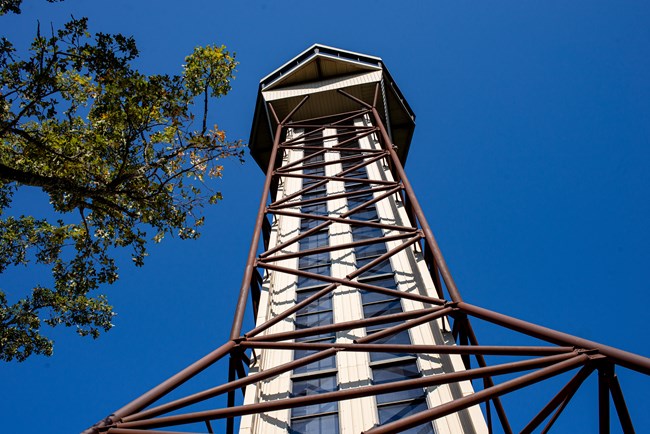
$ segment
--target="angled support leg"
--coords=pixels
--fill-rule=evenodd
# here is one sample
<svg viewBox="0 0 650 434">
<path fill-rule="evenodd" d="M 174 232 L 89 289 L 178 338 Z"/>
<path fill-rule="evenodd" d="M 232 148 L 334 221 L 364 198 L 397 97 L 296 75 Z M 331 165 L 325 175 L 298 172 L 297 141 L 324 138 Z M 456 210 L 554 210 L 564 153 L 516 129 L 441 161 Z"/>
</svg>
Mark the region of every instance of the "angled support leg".
<svg viewBox="0 0 650 434">
<path fill-rule="evenodd" d="M 598 373 L 598 392 L 599 424 L 599 434 L 610 434 L 610 395 L 608 382 L 608 378 L 611 374 L 611 366 L 608 366 L 599 368 Z"/>
</svg>

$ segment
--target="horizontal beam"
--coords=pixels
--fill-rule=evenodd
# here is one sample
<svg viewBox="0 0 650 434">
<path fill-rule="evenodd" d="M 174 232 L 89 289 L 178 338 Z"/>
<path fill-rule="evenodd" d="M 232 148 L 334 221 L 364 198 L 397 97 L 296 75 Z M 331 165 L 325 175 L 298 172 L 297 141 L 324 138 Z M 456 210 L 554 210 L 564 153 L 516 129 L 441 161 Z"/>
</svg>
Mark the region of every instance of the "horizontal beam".
<svg viewBox="0 0 650 434">
<path fill-rule="evenodd" d="M 400 332 L 408 330 L 412 328 L 438 319 L 448 315 L 453 312 L 453 308 L 449 307 L 442 308 L 434 308 L 432 312 L 427 314 L 422 314 L 419 318 L 415 318 L 404 323 L 393 326 L 380 331 L 369 334 L 366 336 L 355 340 L 356 343 L 367 343 L 392 336 Z"/>
<path fill-rule="evenodd" d="M 315 254 L 336 251 L 375 244 L 402 240 L 408 238 L 413 237 L 413 233 L 407 233 L 403 234 L 399 234 L 382 237 L 365 239 L 360 241 L 355 241 L 347 243 L 336 244 L 288 253 L 278 255 L 268 256 L 259 259 L 258 262 L 274 262 L 281 261 L 298 257 L 303 257 Z"/>
<path fill-rule="evenodd" d="M 332 348 L 355 352 L 380 352 L 416 354 L 464 354 L 473 355 L 477 354 L 499 356 L 542 356 L 569 353 L 573 352 L 573 347 L 519 346 L 490 346 L 458 345 L 417 345 L 395 344 L 376 344 L 342 343 L 294 342 L 273 342 L 251 341 L 246 340 L 241 342 L 240 346 L 247 348 L 288 350 L 321 350 Z"/>
<path fill-rule="evenodd" d="M 400 184 L 395 184 L 391 185 L 385 185 L 362 190 L 357 190 L 318 197 L 311 199 L 302 200 L 293 202 L 285 202 L 276 205 L 275 203 L 268 206 L 267 210 L 296 207 L 320 203 L 338 199 L 365 195 L 371 193 L 382 192 L 394 188 L 398 188 Z"/>
<path fill-rule="evenodd" d="M 326 325 L 290 331 L 257 336 L 247 339 L 250 341 L 280 341 L 305 337 L 315 335 L 336 332 L 346 330 L 351 330 L 373 325 L 378 325 L 393 322 L 407 320 L 443 310 L 447 313 L 451 312 L 451 308 L 436 307 L 434 308 L 421 309 L 393 314 L 342 322 Z"/>
<path fill-rule="evenodd" d="M 306 179 L 323 180 L 332 181 L 349 182 L 347 181 L 363 184 L 391 185 L 395 185 L 398 184 L 394 181 L 384 180 L 378 180 L 362 178 L 356 178 L 340 176 L 327 176 L 306 174 L 290 173 L 281 175 L 284 177 Z"/>
<path fill-rule="evenodd" d="M 145 428 L 150 429 L 199 422 L 216 419 L 268 412 L 277 410 L 351 399 L 368 396 L 460 382 L 491 375 L 507 374 L 529 370 L 547 366 L 554 368 L 553 372 L 570 369 L 587 361 L 587 356 L 572 353 L 546 357 L 482 368 L 424 377 L 376 385 L 366 386 L 329 392 L 313 395 L 283 399 L 213 410 L 202 411 L 153 419 L 121 423 L 117 424 L 117 428 Z M 400 430 L 392 430 L 385 433 L 394 433 Z M 479 392 L 468 397 L 476 396 Z"/>
<path fill-rule="evenodd" d="M 261 263 L 258 267 L 274 271 L 300 276 L 323 281 L 325 283 L 337 283 L 341 285 L 384 294 L 393 296 L 397 298 L 403 298 L 430 304 L 439 305 L 445 305 L 447 301 L 436 298 L 413 293 L 385 288 L 356 281 L 313 273 L 280 266 L 268 263 Z"/>
<path fill-rule="evenodd" d="M 127 417 L 123 418 L 124 422 L 147 419 L 179 409 L 249 385 L 272 378 L 281 374 L 323 359 L 335 355 L 339 349 L 330 348 L 323 351 L 268 369 L 259 372 L 240 379 L 229 382 L 158 406 Z"/>
<path fill-rule="evenodd" d="M 260 254 L 259 257 L 265 257 L 283 249 L 288 246 L 308 236 L 328 227 L 332 224 L 332 221 L 324 221 L 324 222 L 315 227 L 303 232 L 287 241 L 279 244 L 268 250 Z M 382 200 L 398 192 L 402 188 L 398 186 L 372 198 L 372 199 L 340 215 L 340 218 L 345 218 L 364 208 Z M 274 213 L 278 210 L 267 210 L 268 213 Z"/>
<path fill-rule="evenodd" d="M 351 119 L 370 112 L 366 109 L 357 110 L 346 112 L 333 114 L 317 117 L 305 119 L 298 121 L 293 122 L 289 122 L 285 124 L 287 127 L 291 127 L 295 128 L 307 122 L 318 121 L 331 118 L 338 117 L 345 117 L 338 122 Z M 337 122 L 329 124 L 334 126 Z M 347 127 L 350 125 L 345 125 L 343 127 Z"/>
<path fill-rule="evenodd" d="M 300 302 L 295 304 L 284 311 L 266 321 L 262 324 L 257 326 L 251 331 L 245 334 L 249 338 L 258 334 L 303 308 L 314 301 L 328 294 L 336 287 L 341 285 L 338 283 L 333 283 L 318 291 Z M 414 238 L 397 246 L 348 275 L 345 279 L 351 279 L 378 265 L 400 251 L 406 249 L 420 238 L 415 236 Z"/>
<path fill-rule="evenodd" d="M 382 229 L 407 232 L 415 232 L 419 230 L 418 228 L 406 226 L 395 225 L 361 220 L 357 220 L 349 218 L 344 218 L 332 216 L 324 216 L 284 210 L 274 210 L 268 212 L 272 214 L 301 218 L 307 218 L 317 220 L 336 222 L 357 226 L 363 226 L 374 227 Z"/>
</svg>

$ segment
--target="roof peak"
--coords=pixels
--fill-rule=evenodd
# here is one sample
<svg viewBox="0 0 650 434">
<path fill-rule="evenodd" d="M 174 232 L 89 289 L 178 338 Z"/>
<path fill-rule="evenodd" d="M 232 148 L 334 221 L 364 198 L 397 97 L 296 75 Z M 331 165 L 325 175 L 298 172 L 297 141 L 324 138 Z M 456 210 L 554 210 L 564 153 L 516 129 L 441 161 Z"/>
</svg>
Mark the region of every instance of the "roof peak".
<svg viewBox="0 0 650 434">
<path fill-rule="evenodd" d="M 391 139 L 397 147 L 400 159 L 405 162 L 415 125 L 415 116 L 380 57 L 372 56 L 316 43 L 307 48 L 262 79 L 260 83 L 249 143 L 251 154 L 263 170 L 267 168 L 273 143 L 275 128 L 268 109 L 271 102 L 275 120 L 282 119 L 291 114 L 293 120 L 312 119 L 339 113 L 343 113 L 358 109 L 358 105 L 351 100 L 340 95 L 337 91 L 344 89 L 356 98 L 374 105 L 383 117 Z M 296 114 L 291 111 L 308 94 L 310 98 Z"/>
<path fill-rule="evenodd" d="M 270 73 L 260 80 L 260 85 L 263 90 L 273 84 L 283 77 L 311 61 L 315 58 L 320 57 L 352 63 L 364 68 L 382 69 L 382 58 L 355 52 L 325 45 L 323 44 L 315 43 Z"/>
</svg>

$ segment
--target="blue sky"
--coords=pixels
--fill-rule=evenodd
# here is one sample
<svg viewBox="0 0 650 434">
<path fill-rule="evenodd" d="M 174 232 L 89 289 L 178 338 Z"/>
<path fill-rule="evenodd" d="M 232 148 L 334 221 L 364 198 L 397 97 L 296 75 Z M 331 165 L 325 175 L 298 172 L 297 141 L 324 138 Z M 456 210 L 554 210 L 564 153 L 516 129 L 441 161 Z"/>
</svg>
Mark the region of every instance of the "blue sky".
<svg viewBox="0 0 650 434">
<path fill-rule="evenodd" d="M 26 45 L 36 30 L 36 20 L 60 26 L 70 14 L 90 17 L 91 30 L 134 35 L 142 54 L 137 64 L 149 73 L 176 73 L 194 46 L 217 43 L 236 51 L 240 64 L 232 92 L 213 107 L 214 120 L 233 138 L 248 139 L 259 79 L 315 42 L 382 57 L 416 114 L 417 125 L 406 169 L 465 301 L 634 352 L 649 355 L 646 309 L 649 301 L 650 211 L 650 5 L 633 1 L 355 2 L 333 1 L 311 5 L 307 2 L 114 1 L 109 3 L 69 0 L 56 5 L 37 0 L 26 2 L 23 15 L 0 17 L 2 32 L 19 45 Z M 105 290 L 118 312 L 113 330 L 96 341 L 79 338 L 70 329 L 51 332 L 56 341 L 54 356 L 0 366 L 2 432 L 12 433 L 79 432 L 227 340 L 263 180 L 262 173 L 251 159 L 243 166 L 228 164 L 224 179 L 218 183 L 225 200 L 208 211 L 203 235 L 196 243 L 168 240 L 152 248 L 144 269 L 134 269 L 123 254 L 119 282 Z M 595 381 L 589 381 L 560 419 L 560 432 L 596 432 Z M 622 369 L 619 373 L 637 432 L 650 431 L 646 400 L 649 379 Z M 520 428 L 535 411 L 516 396 L 505 404 L 514 411 L 513 424 Z M 479 339 L 486 345 L 512 342 L 505 334 L 479 326 Z M 0 285 L 4 290 L 31 284 L 16 277 L 1 276 Z M 20 206 L 42 209 L 48 204 L 36 195 L 22 197 Z M 531 400 L 549 398 L 562 386 L 555 383 Z M 226 377 L 218 365 L 207 377 L 216 382 Z"/>
</svg>

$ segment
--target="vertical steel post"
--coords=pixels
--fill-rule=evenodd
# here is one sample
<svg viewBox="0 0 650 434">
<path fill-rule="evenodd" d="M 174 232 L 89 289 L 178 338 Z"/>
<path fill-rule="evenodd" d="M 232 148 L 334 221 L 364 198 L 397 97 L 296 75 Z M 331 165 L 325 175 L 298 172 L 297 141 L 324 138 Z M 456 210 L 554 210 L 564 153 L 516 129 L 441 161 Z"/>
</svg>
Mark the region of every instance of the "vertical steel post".
<svg viewBox="0 0 650 434">
<path fill-rule="evenodd" d="M 229 360 L 228 373 L 228 382 L 230 383 L 235 380 L 235 361 L 232 354 Z M 229 416 L 226 420 L 226 434 L 234 434 L 234 418 Z M 232 408 L 235 404 L 235 388 L 227 393 L 227 407 Z"/>
<path fill-rule="evenodd" d="M 603 367 L 598 370 L 598 396 L 599 434 L 610 434 L 610 396 L 608 382 L 608 374 L 607 370 L 612 370 L 608 365 L 607 367 Z"/>
<path fill-rule="evenodd" d="M 242 326 L 252 277 L 255 269 L 255 261 L 261 234 L 267 201 L 272 181 L 283 125 L 281 122 L 277 127 L 266 173 L 266 177 L 255 223 L 255 228 L 250 246 L 242 283 L 233 321 L 230 337 L 231 340 L 238 339 L 241 335 Z"/>
</svg>

